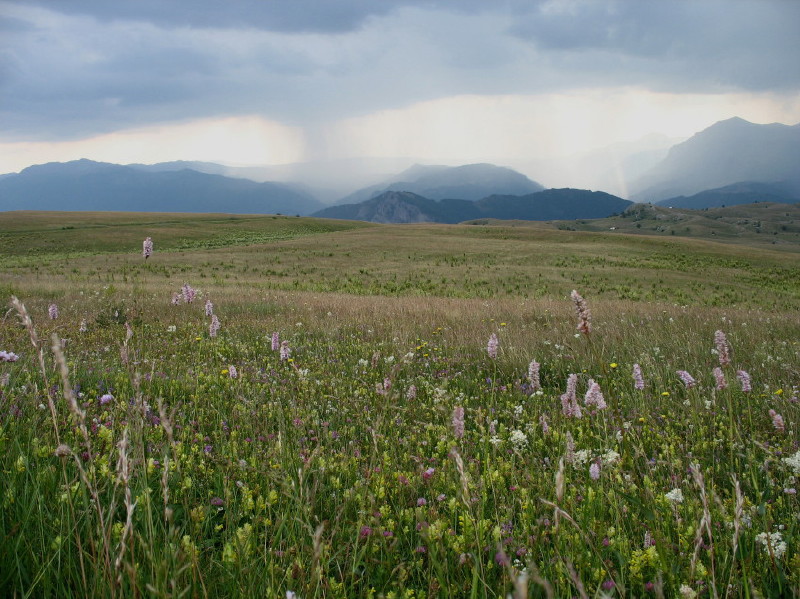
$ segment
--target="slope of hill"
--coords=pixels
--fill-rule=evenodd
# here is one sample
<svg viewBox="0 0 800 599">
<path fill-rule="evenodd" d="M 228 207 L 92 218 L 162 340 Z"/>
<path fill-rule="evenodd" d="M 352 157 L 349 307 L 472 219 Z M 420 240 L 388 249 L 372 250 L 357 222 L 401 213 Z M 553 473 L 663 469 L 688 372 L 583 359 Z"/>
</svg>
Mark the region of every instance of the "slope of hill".
<svg viewBox="0 0 800 599">
<path fill-rule="evenodd" d="M 312 198 L 280 184 L 256 182 L 203 173 L 188 169 L 178 170 L 149 171 L 134 167 L 84 160 L 65 163 L 52 163 L 29 167 L 18 173 L 0 179 L 0 210 L 48 210 L 190 212 L 261 213 L 288 213 L 305 215 L 320 208 L 321 204 Z"/>
<path fill-rule="evenodd" d="M 657 205 L 679 208 L 688 208 L 697 210 L 707 208 L 729 206 L 759 202 L 767 202 L 793 204 L 800 202 L 800 194 L 793 191 L 790 185 L 783 183 L 740 182 L 735 184 L 715 189 L 707 190 L 691 196 L 680 196 L 660 201 Z"/>
<path fill-rule="evenodd" d="M 504 195 L 489 196 L 478 201 L 455 199 L 432 200 L 410 192 L 387 191 L 372 199 L 361 203 L 329 207 L 314 214 L 318 217 L 361 220 L 384 223 L 406 223 L 421 222 L 454 223 L 483 218 L 533 220 L 571 219 L 580 218 L 598 218 L 621 212 L 631 205 L 629 201 L 601 192 L 571 189 L 552 189 L 520 196 Z"/>
<path fill-rule="evenodd" d="M 672 148 L 665 159 L 631 186 L 631 199 L 643 202 L 654 202 L 677 196 L 686 196 L 744 181 L 768 183 L 783 183 L 796 193 L 800 193 L 800 169 L 796 168 L 800 160 L 800 125 L 789 126 L 777 123 L 765 125 L 754 124 L 739 118 L 732 118 L 715 124 Z"/>
<path fill-rule="evenodd" d="M 456 167 L 436 165 L 415 165 L 399 174 L 381 183 L 361 189 L 341 199 L 337 204 L 355 204 L 374 198 L 386 191 L 407 191 L 433 200 L 450 199 L 477 200 L 495 194 L 522 195 L 544 190 L 542 186 L 514 170 L 489 164 L 470 164 Z"/>
</svg>

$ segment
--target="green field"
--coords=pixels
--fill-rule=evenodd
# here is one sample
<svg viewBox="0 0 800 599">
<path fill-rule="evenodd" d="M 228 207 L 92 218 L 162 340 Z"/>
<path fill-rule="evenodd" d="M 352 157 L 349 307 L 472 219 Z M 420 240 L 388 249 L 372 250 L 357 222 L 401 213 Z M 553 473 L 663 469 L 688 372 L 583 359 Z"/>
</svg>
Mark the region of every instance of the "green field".
<svg viewBox="0 0 800 599">
<path fill-rule="evenodd" d="M 800 594 L 800 444 L 800 253 L 791 229 L 766 233 L 782 217 L 771 208 L 759 214 L 759 232 L 728 234 L 745 216 L 722 214 L 718 231 L 652 231 L 648 214 L 622 218 L 632 230 L 606 222 L 384 225 L 294 217 L 112 213 L 0 213 L 0 294 L 6 307 L 0 326 L 0 349 L 19 358 L 0 362 L 0 595 L 12 597 L 158 596 L 381 597 L 782 597 Z M 584 296 L 591 312 L 591 333 L 581 333 L 572 289 Z M 599 384 L 606 407 L 584 403 L 592 382 Z M 142 240 L 149 235 L 155 244 L 152 258 L 142 258 Z M 570 374 L 578 390 L 574 401 L 567 390 Z M 644 385 L 635 386 L 634 364 L 640 367 Z M 496 357 L 486 349 L 492 335 L 498 342 Z M 207 299 L 220 327 L 213 332 Z M 687 371 L 696 382 L 686 384 L 677 371 Z"/>
</svg>

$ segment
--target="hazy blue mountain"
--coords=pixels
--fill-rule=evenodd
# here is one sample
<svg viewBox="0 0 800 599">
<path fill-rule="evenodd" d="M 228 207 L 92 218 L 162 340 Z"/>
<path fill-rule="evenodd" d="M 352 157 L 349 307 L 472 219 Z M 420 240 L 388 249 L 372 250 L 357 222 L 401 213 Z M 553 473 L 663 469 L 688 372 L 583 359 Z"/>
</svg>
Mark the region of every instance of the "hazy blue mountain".
<svg viewBox="0 0 800 599">
<path fill-rule="evenodd" d="M 631 200 L 655 202 L 678 196 L 689 196 L 705 190 L 715 189 L 743 181 L 770 183 L 783 183 L 800 192 L 800 125 L 789 126 L 777 123 L 764 125 L 753 124 L 738 117 L 718 122 L 681 143 L 672 147 L 664 160 L 631 186 Z"/>
<path fill-rule="evenodd" d="M 790 204 L 800 203 L 800 193 L 794 189 L 792 185 L 785 183 L 741 182 L 715 189 L 706 190 L 690 196 L 679 196 L 659 201 L 657 205 L 679 208 L 699 209 L 747 204 L 757 202 L 768 202 Z"/>
<path fill-rule="evenodd" d="M 266 182 L 262 183 L 198 172 L 190 169 L 154 171 L 128 166 L 96 162 L 85 159 L 66 163 L 51 163 L 29 167 L 18 173 L 0 179 L 0 210 L 52 210 L 258 213 L 307 214 L 323 206 L 314 199 L 280 184 Z"/>
<path fill-rule="evenodd" d="M 510 220 L 562 220 L 585 219 L 606 217 L 624 210 L 632 203 L 607 193 L 573 189 L 551 189 L 519 196 L 509 195 L 493 195 L 477 201 L 458 199 L 433 200 L 411 192 L 397 191 L 387 191 L 374 198 L 355 204 L 333 206 L 315 213 L 317 217 L 389 223 L 413 223 L 422 222 L 453 223 L 486 218 Z"/>
<path fill-rule="evenodd" d="M 436 200 L 453 198 L 474 201 L 495 194 L 522 195 L 544 190 L 542 186 L 514 170 L 489 164 L 471 164 L 455 167 L 436 165 L 416 165 L 381 183 L 361 189 L 343 198 L 337 203 L 342 204 L 358 203 L 375 197 L 386 191 L 408 191 L 426 198 Z"/>
</svg>

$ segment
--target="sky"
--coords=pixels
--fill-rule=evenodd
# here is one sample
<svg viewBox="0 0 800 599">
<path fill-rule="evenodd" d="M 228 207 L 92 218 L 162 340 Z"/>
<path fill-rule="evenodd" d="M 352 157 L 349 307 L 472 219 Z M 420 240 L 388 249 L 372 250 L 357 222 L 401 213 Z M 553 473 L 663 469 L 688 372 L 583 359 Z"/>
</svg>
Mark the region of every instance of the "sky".
<svg viewBox="0 0 800 599">
<path fill-rule="evenodd" d="M 456 164 L 483 162 L 512 166 L 583 153 L 657 133 L 672 139 L 688 137 L 719 120 L 738 116 L 756 123 L 800 123 L 800 2 L 791 0 L 373 0 L 0 0 L 0 173 L 15 172 L 31 164 L 84 158 L 119 163 L 202 160 L 234 165 L 270 165 L 355 158 L 409 157 L 422 161 Z"/>
</svg>

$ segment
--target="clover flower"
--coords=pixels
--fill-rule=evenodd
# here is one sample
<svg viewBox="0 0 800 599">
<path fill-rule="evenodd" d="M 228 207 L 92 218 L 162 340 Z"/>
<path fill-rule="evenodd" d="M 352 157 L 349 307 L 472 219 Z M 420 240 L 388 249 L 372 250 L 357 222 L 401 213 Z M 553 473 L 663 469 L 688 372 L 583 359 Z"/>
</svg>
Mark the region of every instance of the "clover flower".
<svg viewBox="0 0 800 599">
<path fill-rule="evenodd" d="M 576 312 L 578 317 L 578 321 L 577 328 L 580 332 L 588 335 L 592 331 L 591 318 L 591 314 L 587 304 L 583 297 L 574 289 L 571 293 L 571 297 L 575 305 Z"/>
<path fill-rule="evenodd" d="M 151 237 L 148 236 L 143 242 L 143 256 L 146 261 L 152 254 L 153 250 L 153 243 Z"/>
</svg>

